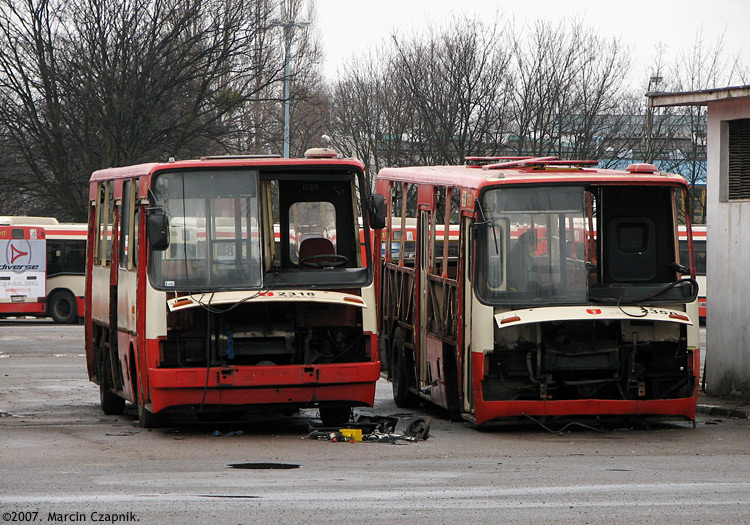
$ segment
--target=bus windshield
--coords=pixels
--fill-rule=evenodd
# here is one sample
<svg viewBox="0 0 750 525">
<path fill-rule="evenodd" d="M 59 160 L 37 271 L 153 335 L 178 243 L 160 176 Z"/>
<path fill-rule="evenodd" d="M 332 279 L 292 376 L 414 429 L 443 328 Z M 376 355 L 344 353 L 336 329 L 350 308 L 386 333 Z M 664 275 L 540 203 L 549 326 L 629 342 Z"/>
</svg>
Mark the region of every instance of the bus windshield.
<svg viewBox="0 0 750 525">
<path fill-rule="evenodd" d="M 584 303 L 587 296 L 586 229 L 583 186 L 571 187 L 553 187 L 503 188 L 486 191 L 480 203 L 484 217 L 477 234 L 478 246 L 478 267 L 476 291 L 480 298 L 489 304 Z"/>
<path fill-rule="evenodd" d="M 149 269 L 153 285 L 161 289 L 185 289 L 190 291 L 212 289 L 235 289 L 261 287 L 261 242 L 258 197 L 258 171 L 240 170 L 224 170 L 200 172 L 166 172 L 156 176 L 152 189 L 155 208 L 162 208 L 169 219 L 170 240 L 168 249 L 162 252 L 152 251 Z"/>
</svg>

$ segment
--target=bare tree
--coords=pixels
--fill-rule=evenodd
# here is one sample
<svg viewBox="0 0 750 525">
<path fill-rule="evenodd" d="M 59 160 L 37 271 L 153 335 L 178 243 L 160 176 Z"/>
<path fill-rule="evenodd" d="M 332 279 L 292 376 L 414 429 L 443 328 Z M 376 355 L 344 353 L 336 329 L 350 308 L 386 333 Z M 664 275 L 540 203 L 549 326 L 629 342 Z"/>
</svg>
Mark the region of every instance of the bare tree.
<svg viewBox="0 0 750 525">
<path fill-rule="evenodd" d="M 15 187 L 22 194 L 52 203 L 50 213 L 79 220 L 86 216 L 87 181 L 93 169 L 176 156 L 226 151 L 226 137 L 231 134 L 232 115 L 261 89 L 279 79 L 279 69 L 265 68 L 251 60 L 255 34 L 269 29 L 254 22 L 254 3 L 240 0 L 187 0 L 179 3 L 168 0 L 0 0 L 0 127 L 7 130 L 7 144 L 22 155 L 24 174 L 1 178 L 0 185 Z"/>
<path fill-rule="evenodd" d="M 500 149 L 504 133 L 510 81 L 508 71 L 509 50 L 499 21 L 487 22 L 457 16 L 442 28 L 429 28 L 425 36 L 400 37 L 397 33 L 368 57 L 350 60 L 347 72 L 332 88 L 332 113 L 330 135 L 334 145 L 363 159 L 370 175 L 387 165 L 462 163 L 466 155 L 496 154 Z"/>
<path fill-rule="evenodd" d="M 586 27 L 578 20 L 572 20 L 562 25 L 555 25 L 545 20 L 538 20 L 528 29 L 514 33 L 513 64 L 517 71 L 513 103 L 513 130 L 517 138 L 515 153 L 525 155 L 557 155 L 569 158 L 603 158 L 606 164 L 613 164 L 627 147 L 627 141 L 618 140 L 631 126 L 627 112 L 629 100 L 625 83 L 630 68 L 629 51 L 617 38 L 605 39 Z"/>
<path fill-rule="evenodd" d="M 498 130 L 503 129 L 509 55 L 503 36 L 503 27 L 498 19 L 489 23 L 465 17 L 456 17 L 440 29 L 430 28 L 424 41 L 416 36 L 406 39 L 393 35 L 394 54 L 392 58 L 391 73 L 405 91 L 418 116 L 411 134 L 417 139 L 420 161 L 426 163 L 462 163 L 465 155 L 485 152 L 489 144 L 493 153 L 497 145 Z"/>
<path fill-rule="evenodd" d="M 644 140 L 646 144 L 646 160 L 655 162 L 663 170 L 679 173 L 685 177 L 690 186 L 690 207 L 695 222 L 705 222 L 706 211 L 705 202 L 707 123 L 706 106 L 686 106 L 682 107 L 646 109 L 647 124 Z M 691 46 L 681 50 L 671 65 L 665 65 L 664 48 L 658 48 L 654 69 L 656 78 L 660 79 L 661 91 L 695 91 L 721 87 L 742 81 L 747 70 L 740 57 L 728 58 L 724 48 L 723 35 L 712 44 L 707 44 L 703 36 L 703 30 L 699 29 Z"/>
<path fill-rule="evenodd" d="M 374 54 L 351 60 L 347 65 L 347 75 L 333 86 L 331 96 L 331 121 L 328 133 L 332 145 L 346 155 L 360 158 L 365 164 L 368 175 L 373 177 L 382 167 L 410 163 L 409 156 L 410 131 L 414 120 L 413 110 L 396 79 L 385 70 L 389 64 L 381 62 Z"/>
<path fill-rule="evenodd" d="M 272 3 L 267 0 L 259 0 L 255 15 L 259 23 L 268 26 L 270 30 L 257 35 L 254 50 L 254 62 L 278 68 L 278 82 L 267 83 L 257 90 L 252 102 L 243 109 L 244 129 L 248 141 L 244 150 L 251 153 L 282 153 L 284 137 L 284 100 L 285 31 L 290 31 L 290 140 L 290 156 L 301 156 L 308 147 L 320 145 L 329 118 L 327 99 L 318 67 L 321 61 L 320 36 L 315 30 L 316 12 L 314 3 L 309 0 L 278 0 Z M 287 28 L 283 25 L 291 22 L 300 24 Z"/>
</svg>

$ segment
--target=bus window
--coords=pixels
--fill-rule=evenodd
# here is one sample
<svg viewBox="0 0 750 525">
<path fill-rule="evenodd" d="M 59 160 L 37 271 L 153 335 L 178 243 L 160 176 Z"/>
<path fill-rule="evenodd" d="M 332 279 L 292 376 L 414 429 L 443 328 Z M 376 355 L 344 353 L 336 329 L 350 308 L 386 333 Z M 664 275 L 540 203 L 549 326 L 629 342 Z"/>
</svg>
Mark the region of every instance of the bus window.
<svg viewBox="0 0 750 525">
<path fill-rule="evenodd" d="M 693 240 L 695 267 L 695 275 L 706 275 L 706 240 L 698 240 L 694 238 Z M 689 264 L 689 256 L 687 240 L 681 240 L 679 243 L 680 257 L 680 264 L 688 266 Z"/>
<path fill-rule="evenodd" d="M 104 231 L 106 239 L 106 248 L 104 264 L 109 265 L 112 259 L 113 225 L 114 221 L 114 209 L 115 205 L 114 198 L 114 182 L 109 182 L 107 185 L 106 208 L 106 221 Z"/>
<path fill-rule="evenodd" d="M 192 173 L 188 176 L 181 172 L 167 172 L 157 176 L 154 185 L 155 206 L 163 208 L 170 221 L 170 246 L 165 252 L 152 252 L 150 273 L 154 286 L 164 289 L 180 287 L 196 290 L 211 288 L 256 287 L 260 285 L 260 239 L 257 194 L 257 172 Z"/>
<path fill-rule="evenodd" d="M 119 267 L 122 269 L 127 269 L 130 255 L 129 242 L 132 237 L 132 233 L 131 229 L 132 225 L 132 201 L 131 190 L 132 184 L 130 180 L 126 180 L 123 185 L 123 191 L 120 209 L 119 252 Z"/>
<path fill-rule="evenodd" d="M 316 245 L 315 249 L 307 253 L 303 253 L 303 257 L 316 257 L 320 255 L 336 253 L 336 211 L 334 205 L 329 202 L 296 202 L 289 207 L 289 217 L 290 257 L 292 264 L 300 264 L 300 254 L 303 244 L 310 246 Z"/>
<path fill-rule="evenodd" d="M 47 240 L 47 268 L 48 278 L 60 274 L 70 274 L 83 275 L 85 271 L 86 242 L 84 238 L 79 240 Z"/>
<path fill-rule="evenodd" d="M 586 268 L 584 264 L 570 265 L 567 257 L 569 232 L 566 225 L 570 223 L 583 224 L 583 188 L 520 188 L 516 187 L 492 190 L 485 193 L 482 206 L 489 220 L 485 226 L 485 233 L 479 235 L 479 252 L 485 254 L 486 264 L 480 265 L 480 278 L 477 284 L 477 294 L 485 300 L 498 304 L 515 304 L 543 298 L 552 302 L 582 301 L 586 298 L 585 276 Z M 508 253 L 501 252 L 499 239 L 507 239 Z M 509 224 L 504 234 L 497 239 L 502 230 L 498 225 Z M 507 286 L 499 288 L 503 278 L 507 279 Z"/>
</svg>

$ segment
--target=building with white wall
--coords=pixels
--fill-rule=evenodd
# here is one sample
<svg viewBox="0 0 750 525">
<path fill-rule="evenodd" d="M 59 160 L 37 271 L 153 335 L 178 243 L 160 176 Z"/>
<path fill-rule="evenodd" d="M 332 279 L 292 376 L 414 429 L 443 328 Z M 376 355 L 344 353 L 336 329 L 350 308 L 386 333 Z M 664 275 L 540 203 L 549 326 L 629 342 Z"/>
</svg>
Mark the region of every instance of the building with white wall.
<svg viewBox="0 0 750 525">
<path fill-rule="evenodd" d="M 708 351 L 706 356 L 705 371 L 706 391 L 716 395 L 729 395 L 750 399 L 750 85 L 692 92 L 648 94 L 650 107 L 690 105 L 708 106 L 707 185 L 707 321 L 706 330 Z"/>
</svg>

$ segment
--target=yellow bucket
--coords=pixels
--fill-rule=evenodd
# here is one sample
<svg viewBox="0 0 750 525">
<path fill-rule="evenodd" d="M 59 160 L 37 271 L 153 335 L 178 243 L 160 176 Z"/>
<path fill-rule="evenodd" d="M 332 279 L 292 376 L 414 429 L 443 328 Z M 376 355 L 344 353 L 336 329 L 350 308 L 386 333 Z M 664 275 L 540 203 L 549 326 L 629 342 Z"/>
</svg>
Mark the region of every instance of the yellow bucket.
<svg viewBox="0 0 750 525">
<path fill-rule="evenodd" d="M 340 431 L 345 437 L 354 441 L 362 441 L 362 429 L 344 429 L 340 429 Z"/>
</svg>

